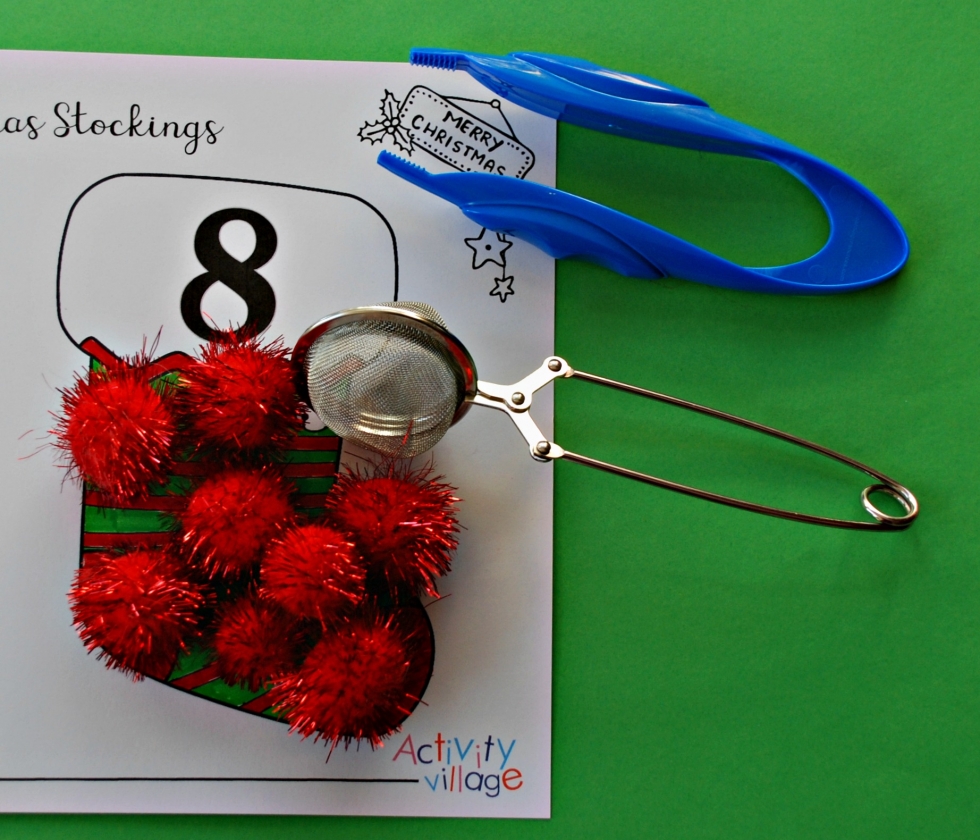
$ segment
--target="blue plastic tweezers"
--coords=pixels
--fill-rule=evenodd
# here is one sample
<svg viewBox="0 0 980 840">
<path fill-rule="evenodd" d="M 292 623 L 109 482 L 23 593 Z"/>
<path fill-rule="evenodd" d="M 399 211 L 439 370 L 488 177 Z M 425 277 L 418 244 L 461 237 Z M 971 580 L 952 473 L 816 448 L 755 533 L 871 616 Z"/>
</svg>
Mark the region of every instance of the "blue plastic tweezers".
<svg viewBox="0 0 980 840">
<path fill-rule="evenodd" d="M 805 184 L 818 197 L 829 218 L 830 236 L 821 250 L 806 260 L 779 267 L 744 268 L 635 218 L 569 193 L 516 178 L 477 172 L 435 174 L 385 151 L 380 154 L 378 164 L 458 206 L 467 217 L 484 227 L 527 240 L 555 258 L 578 257 L 593 260 L 624 275 L 646 278 L 672 276 L 735 289 L 788 294 L 828 294 L 858 289 L 881 282 L 900 270 L 908 258 L 908 239 L 896 218 L 876 196 L 848 175 L 786 142 L 714 112 L 704 101 L 680 89 L 648 77 L 618 72 L 578 59 L 535 52 L 495 56 L 436 49 L 414 49 L 409 56 L 413 64 L 449 70 L 464 70 L 500 97 L 545 116 L 608 133 L 671 146 L 759 159 L 777 164 Z"/>
</svg>

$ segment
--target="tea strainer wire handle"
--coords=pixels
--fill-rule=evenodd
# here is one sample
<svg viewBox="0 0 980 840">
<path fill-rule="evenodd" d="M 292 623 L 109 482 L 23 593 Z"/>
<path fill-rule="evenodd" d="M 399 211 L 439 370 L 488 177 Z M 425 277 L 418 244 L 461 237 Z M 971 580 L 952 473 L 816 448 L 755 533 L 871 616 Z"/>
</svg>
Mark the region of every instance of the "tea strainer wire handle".
<svg viewBox="0 0 980 840">
<path fill-rule="evenodd" d="M 469 398 L 470 403 L 503 411 L 510 417 L 529 446 L 531 456 L 539 461 L 564 459 L 701 499 L 770 516 L 819 525 L 858 530 L 901 530 L 907 528 L 919 514 L 917 498 L 905 487 L 877 470 L 832 450 L 790 434 L 746 419 L 679 398 L 576 370 L 561 357 L 551 356 L 539 368 L 513 385 L 505 386 L 479 380 L 476 384 L 476 394 Z M 534 393 L 558 378 L 575 378 L 645 397 L 712 417 L 777 438 L 820 454 L 860 471 L 875 479 L 876 483 L 864 488 L 860 497 L 863 506 L 875 521 L 846 520 L 803 513 L 742 500 L 693 487 L 612 464 L 566 450 L 543 434 L 529 413 Z M 898 517 L 881 511 L 870 499 L 875 492 L 892 496 L 906 512 Z"/>
</svg>

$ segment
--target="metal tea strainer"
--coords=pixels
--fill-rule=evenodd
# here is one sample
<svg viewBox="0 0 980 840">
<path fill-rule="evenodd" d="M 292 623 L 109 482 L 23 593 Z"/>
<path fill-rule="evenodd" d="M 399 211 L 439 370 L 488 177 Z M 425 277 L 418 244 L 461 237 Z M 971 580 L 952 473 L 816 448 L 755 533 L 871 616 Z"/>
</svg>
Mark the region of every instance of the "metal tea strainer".
<svg viewBox="0 0 980 840">
<path fill-rule="evenodd" d="M 437 311 L 424 303 L 396 302 L 345 310 L 317 323 L 303 334 L 292 353 L 300 390 L 321 419 L 341 437 L 390 457 L 412 457 L 431 449 L 472 404 L 502 410 L 512 419 L 529 446 L 531 456 L 538 461 L 565 459 L 717 503 L 787 519 L 842 528 L 888 530 L 907 528 L 919 513 L 918 501 L 908 489 L 872 468 L 826 448 L 772 428 L 684 400 L 572 369 L 565 360 L 554 355 L 517 384 L 505 386 L 477 380 L 475 363 L 463 344 L 451 333 Z M 545 437 L 529 414 L 534 393 L 557 378 L 581 379 L 691 410 L 770 435 L 839 461 L 874 478 L 878 482 L 864 489 L 860 501 L 874 521 L 843 520 L 801 513 L 745 501 L 680 484 L 570 452 Z M 898 517 L 879 510 L 870 498 L 875 492 L 891 495 L 906 512 Z"/>
</svg>

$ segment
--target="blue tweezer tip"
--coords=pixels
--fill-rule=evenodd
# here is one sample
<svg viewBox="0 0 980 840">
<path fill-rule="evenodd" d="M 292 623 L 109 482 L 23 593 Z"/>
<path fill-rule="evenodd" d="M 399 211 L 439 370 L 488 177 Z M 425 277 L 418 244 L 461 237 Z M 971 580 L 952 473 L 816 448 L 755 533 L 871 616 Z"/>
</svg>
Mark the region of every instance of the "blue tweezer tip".
<svg viewBox="0 0 980 840">
<path fill-rule="evenodd" d="M 457 52 L 429 49 L 411 49 L 409 58 L 410 64 L 437 69 L 448 70 L 455 70 L 460 56 Z"/>
</svg>

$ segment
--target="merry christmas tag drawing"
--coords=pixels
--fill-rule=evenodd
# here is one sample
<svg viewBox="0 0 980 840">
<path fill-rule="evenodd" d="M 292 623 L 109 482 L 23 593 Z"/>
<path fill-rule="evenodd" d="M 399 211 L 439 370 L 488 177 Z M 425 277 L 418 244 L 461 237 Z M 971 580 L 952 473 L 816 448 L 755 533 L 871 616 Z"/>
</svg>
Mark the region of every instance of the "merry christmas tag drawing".
<svg viewBox="0 0 980 840">
<path fill-rule="evenodd" d="M 5 89 L 0 96 L 0 232 L 8 305 L 3 313 L 11 407 L 2 419 L 6 463 L 0 596 L 4 674 L 23 690 L 7 695 L 0 734 L 2 810 L 420 815 L 547 817 L 550 809 L 551 473 L 523 456 L 504 417 L 474 417 L 414 464 L 398 466 L 394 478 L 458 501 L 458 533 L 447 518 L 440 552 L 411 556 L 417 580 L 361 533 L 375 460 L 342 442 L 296 402 L 287 352 L 314 321 L 339 310 L 388 301 L 424 301 L 436 307 L 499 382 L 553 351 L 553 262 L 531 247 L 478 227 L 375 165 L 379 148 L 396 148 L 436 171 L 478 170 L 554 184 L 554 123 L 491 99 L 475 83 L 404 65 L 0 52 Z M 382 720 L 360 728 L 336 720 L 343 702 L 389 666 L 335 689 L 314 713 L 296 711 L 313 681 L 337 665 L 329 646 L 364 627 L 395 640 L 394 662 L 406 661 L 398 703 L 366 702 Z M 194 386 L 240 357 L 269 367 L 235 369 L 250 388 L 281 381 L 284 430 L 266 450 L 252 440 L 264 417 L 220 419 L 227 441 L 207 437 L 226 404 Z M 184 565 L 159 579 L 185 599 L 174 609 L 185 630 L 157 637 L 160 622 L 111 625 L 106 592 L 119 615 L 145 608 L 147 590 L 96 581 L 105 571 L 159 575 L 164 555 Z M 249 610 L 253 629 L 294 640 L 288 664 L 266 674 L 250 660 L 229 669 L 221 622 Z M 166 414 L 167 452 L 130 450 L 104 407 L 121 393 Z M 331 529 L 351 570 L 329 578 L 310 596 L 295 596 L 296 569 L 313 563 L 307 539 Z M 200 529 L 212 526 L 217 498 L 266 481 L 253 510 L 237 499 L 224 534 L 236 547 L 224 560 Z M 537 420 L 549 428 L 552 405 L 542 399 Z M 270 532 L 249 531 L 255 518 L 278 523 Z M 84 414 L 88 438 L 66 431 Z M 306 688 L 284 694 L 289 678 Z"/>
</svg>

